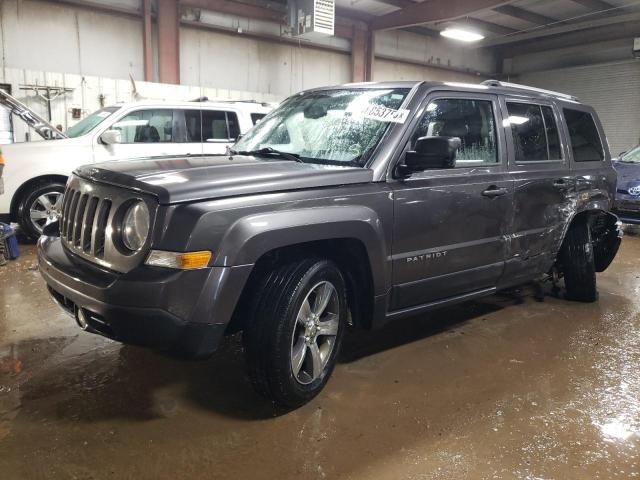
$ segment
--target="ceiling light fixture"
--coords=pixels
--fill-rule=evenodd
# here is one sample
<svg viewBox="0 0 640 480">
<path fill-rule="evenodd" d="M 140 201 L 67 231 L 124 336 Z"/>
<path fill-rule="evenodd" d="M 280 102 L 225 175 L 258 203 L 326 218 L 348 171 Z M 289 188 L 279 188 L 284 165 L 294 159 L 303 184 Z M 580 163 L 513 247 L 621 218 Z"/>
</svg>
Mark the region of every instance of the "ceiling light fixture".
<svg viewBox="0 0 640 480">
<path fill-rule="evenodd" d="M 478 33 L 466 30 L 459 28 L 447 28 L 440 32 L 441 36 L 452 39 L 458 40 L 463 42 L 470 43 L 477 42 L 484 39 L 486 37 Z"/>
</svg>

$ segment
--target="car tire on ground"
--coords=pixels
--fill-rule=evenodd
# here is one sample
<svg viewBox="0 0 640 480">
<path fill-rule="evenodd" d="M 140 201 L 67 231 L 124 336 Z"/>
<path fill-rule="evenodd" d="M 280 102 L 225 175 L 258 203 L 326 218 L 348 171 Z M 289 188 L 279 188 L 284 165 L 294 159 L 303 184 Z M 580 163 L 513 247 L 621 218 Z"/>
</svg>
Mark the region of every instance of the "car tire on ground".
<svg viewBox="0 0 640 480">
<path fill-rule="evenodd" d="M 62 210 L 63 196 L 65 185 L 58 182 L 49 182 L 43 181 L 32 186 L 27 189 L 22 196 L 18 211 L 18 222 L 24 234 L 33 239 L 37 239 L 42 233 L 42 228 L 58 218 Z"/>
<path fill-rule="evenodd" d="M 336 363 L 346 322 L 347 312 L 347 301 L 345 283 L 342 273 L 332 261 L 315 258 L 297 261 L 281 265 L 264 275 L 250 311 L 250 317 L 243 333 L 243 343 L 251 381 L 257 392 L 281 406 L 289 408 L 299 407 L 314 398 L 322 389 L 328 380 Z"/>
<path fill-rule="evenodd" d="M 587 222 L 581 222 L 573 225 L 569 228 L 560 253 L 568 299 L 583 302 L 593 302 L 597 300 L 598 296 L 596 285 L 596 275 L 593 246 L 591 236 L 590 228 Z"/>
</svg>

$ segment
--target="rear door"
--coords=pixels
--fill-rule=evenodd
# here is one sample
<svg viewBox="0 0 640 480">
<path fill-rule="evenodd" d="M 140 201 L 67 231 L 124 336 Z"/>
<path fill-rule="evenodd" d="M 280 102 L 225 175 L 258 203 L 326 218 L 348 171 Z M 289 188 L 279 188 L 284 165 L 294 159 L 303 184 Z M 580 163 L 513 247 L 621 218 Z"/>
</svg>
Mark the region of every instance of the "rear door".
<svg viewBox="0 0 640 480">
<path fill-rule="evenodd" d="M 590 108 L 580 105 L 563 106 L 562 111 L 565 119 L 569 144 L 569 153 L 572 160 L 571 168 L 575 177 L 578 201 L 584 203 L 598 203 L 597 207 L 607 211 L 610 207 L 610 203 L 614 190 L 615 174 L 611 164 L 610 154 L 606 145 L 604 132 L 598 119 Z"/>
<path fill-rule="evenodd" d="M 393 291 L 390 310 L 405 310 L 423 304 L 492 288 L 498 283 L 504 269 L 505 245 L 511 214 L 512 190 L 506 164 L 506 147 L 498 98 L 494 95 L 469 93 L 436 92 L 428 96 L 422 107 L 417 126 L 412 128 L 405 150 L 411 150 L 417 139 L 426 136 L 458 137 L 463 141 L 455 169 L 425 171 L 393 183 L 394 196 Z"/>
<path fill-rule="evenodd" d="M 575 184 L 570 170 L 566 143 L 558 127 L 561 123 L 560 111 L 552 101 L 526 100 L 519 97 L 504 97 L 501 102 L 505 120 L 504 124 L 507 134 L 507 142 L 510 153 L 509 169 L 514 182 L 514 210 L 512 232 L 507 245 L 507 259 L 503 286 L 521 283 L 548 271 L 555 259 L 568 217 L 572 211 L 572 202 L 575 195 Z"/>
<path fill-rule="evenodd" d="M 225 154 L 228 147 L 234 144 L 240 135 L 240 129 L 238 116 L 237 112 L 230 110 L 202 110 L 202 131 L 203 153 L 208 154 Z"/>
</svg>

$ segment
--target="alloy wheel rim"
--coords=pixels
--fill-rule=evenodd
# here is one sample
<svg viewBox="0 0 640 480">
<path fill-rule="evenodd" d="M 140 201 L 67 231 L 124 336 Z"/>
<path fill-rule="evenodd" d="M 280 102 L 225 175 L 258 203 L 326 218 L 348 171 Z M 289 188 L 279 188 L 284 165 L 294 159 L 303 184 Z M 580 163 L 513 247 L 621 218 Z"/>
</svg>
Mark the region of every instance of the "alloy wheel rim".
<svg viewBox="0 0 640 480">
<path fill-rule="evenodd" d="M 32 225 L 39 233 L 43 232 L 44 227 L 58 220 L 61 214 L 63 202 L 63 193 L 54 191 L 50 192 L 47 192 L 37 197 L 31 205 L 29 210 L 29 214 Z"/>
<path fill-rule="evenodd" d="M 323 281 L 312 287 L 304 300 L 297 315 L 292 337 L 290 358 L 293 376 L 300 384 L 307 385 L 317 380 L 325 369 L 333 351 L 340 322 L 338 292 L 334 285 L 327 281 Z"/>
</svg>

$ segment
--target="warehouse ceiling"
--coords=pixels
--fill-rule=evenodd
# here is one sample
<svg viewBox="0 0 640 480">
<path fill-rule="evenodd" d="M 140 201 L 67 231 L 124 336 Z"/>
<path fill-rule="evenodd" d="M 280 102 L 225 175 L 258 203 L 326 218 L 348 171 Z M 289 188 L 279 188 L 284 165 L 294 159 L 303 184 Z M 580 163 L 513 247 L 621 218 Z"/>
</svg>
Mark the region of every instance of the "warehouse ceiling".
<svg viewBox="0 0 640 480">
<path fill-rule="evenodd" d="M 535 42 L 537 51 L 593 41 L 604 41 L 640 35 L 640 0 L 518 0 L 509 2 L 485 0 L 425 0 L 421 1 L 407 0 L 337 0 L 338 14 L 357 18 L 371 25 L 374 30 L 393 29 L 402 29 L 428 35 L 439 35 L 439 32 L 449 27 L 462 27 L 476 31 L 487 37 L 477 45 L 483 47 L 500 47 L 504 49 L 527 46 Z"/>
<path fill-rule="evenodd" d="M 339 8 L 357 15 L 362 15 L 362 19 L 377 29 L 401 28 L 428 35 L 436 35 L 447 27 L 462 27 L 476 31 L 487 37 L 478 45 L 484 47 L 510 46 L 534 41 L 544 48 L 554 48 L 567 45 L 563 37 L 579 37 L 583 43 L 587 41 L 603 41 L 640 35 L 640 0 L 520 0 L 511 2 L 483 0 L 457 1 L 425 0 L 421 2 L 410 0 L 336 0 Z"/>
</svg>

